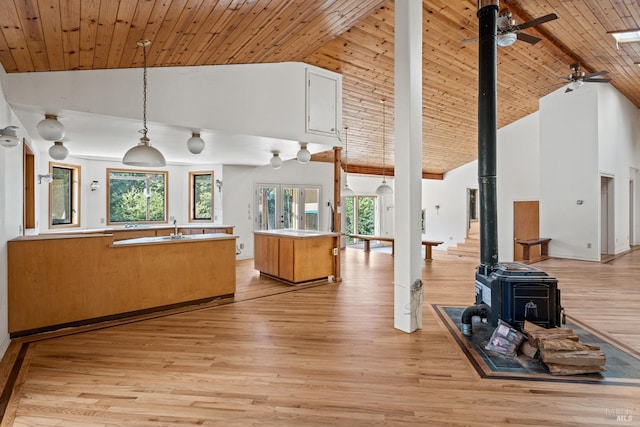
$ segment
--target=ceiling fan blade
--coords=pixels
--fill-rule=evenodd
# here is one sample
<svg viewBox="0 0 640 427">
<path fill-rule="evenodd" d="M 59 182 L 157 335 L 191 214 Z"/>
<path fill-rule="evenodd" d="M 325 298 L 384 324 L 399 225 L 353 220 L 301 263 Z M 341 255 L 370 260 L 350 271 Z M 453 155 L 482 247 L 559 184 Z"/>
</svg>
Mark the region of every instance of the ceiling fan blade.
<svg viewBox="0 0 640 427">
<path fill-rule="evenodd" d="M 607 83 L 611 81 L 613 79 L 609 78 L 584 78 L 583 81 L 586 82 L 605 83 Z"/>
<path fill-rule="evenodd" d="M 557 19 L 558 19 L 558 17 L 555 13 L 551 13 L 551 14 L 546 15 L 526 22 L 519 25 L 518 24 L 518 29 L 522 30 L 528 28 L 544 23 Z"/>
<path fill-rule="evenodd" d="M 592 73 L 587 74 L 583 77 L 586 79 L 594 77 L 603 75 L 608 74 L 608 71 L 602 70 L 604 71 L 600 71 Z"/>
<path fill-rule="evenodd" d="M 477 38 L 472 38 L 461 40 L 460 43 L 464 44 L 466 43 L 475 42 L 479 40 L 479 37 L 475 37 Z"/>
<path fill-rule="evenodd" d="M 541 39 L 537 37 L 524 33 L 517 33 L 517 39 L 526 42 L 532 45 L 534 45 L 540 41 L 541 41 Z"/>
</svg>

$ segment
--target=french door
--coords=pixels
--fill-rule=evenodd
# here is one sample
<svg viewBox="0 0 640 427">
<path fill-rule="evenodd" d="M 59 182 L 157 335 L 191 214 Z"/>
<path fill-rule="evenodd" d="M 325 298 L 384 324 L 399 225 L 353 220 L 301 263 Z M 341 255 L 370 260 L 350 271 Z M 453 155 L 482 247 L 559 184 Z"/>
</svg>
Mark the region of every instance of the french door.
<svg viewBox="0 0 640 427">
<path fill-rule="evenodd" d="M 255 205 L 254 228 L 258 230 L 281 229 L 320 230 L 320 200 L 321 186 L 277 184 L 257 184 L 255 192 Z"/>
</svg>

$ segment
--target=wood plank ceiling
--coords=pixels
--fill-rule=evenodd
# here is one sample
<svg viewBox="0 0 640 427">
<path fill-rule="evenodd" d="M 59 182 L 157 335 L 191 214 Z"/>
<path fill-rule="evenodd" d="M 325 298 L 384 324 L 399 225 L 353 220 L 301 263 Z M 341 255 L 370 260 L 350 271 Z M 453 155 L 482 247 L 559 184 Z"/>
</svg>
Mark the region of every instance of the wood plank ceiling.
<svg viewBox="0 0 640 427">
<path fill-rule="evenodd" d="M 7 73 L 140 67 L 142 60 L 136 41 L 145 38 L 152 40 L 148 59 L 149 67 L 301 61 L 343 73 L 343 120 L 348 129 L 348 168 L 349 172 L 382 173 L 382 99 L 386 99 L 386 166 L 393 168 L 393 93 L 394 1 L 375 0 L 1 0 L 0 5 L 0 61 Z M 640 62 L 640 43 L 627 43 L 618 49 L 609 31 L 640 28 L 640 5 L 634 0 L 502 0 L 500 6 L 511 10 L 519 23 L 553 12 L 560 18 L 524 31 L 544 39 L 534 46 L 520 41 L 509 47 L 499 48 L 498 122 L 500 128 L 538 110 L 538 98 L 562 87 L 558 77 L 569 74 L 569 65 L 578 62 L 585 71 L 608 70 L 614 86 L 640 108 L 640 68 L 634 62 Z M 477 35 L 476 0 L 424 0 L 423 170 L 427 176 L 437 177 L 477 157 L 477 43 L 459 43 Z M 314 156 L 320 160 L 330 158 L 328 154 Z"/>
</svg>

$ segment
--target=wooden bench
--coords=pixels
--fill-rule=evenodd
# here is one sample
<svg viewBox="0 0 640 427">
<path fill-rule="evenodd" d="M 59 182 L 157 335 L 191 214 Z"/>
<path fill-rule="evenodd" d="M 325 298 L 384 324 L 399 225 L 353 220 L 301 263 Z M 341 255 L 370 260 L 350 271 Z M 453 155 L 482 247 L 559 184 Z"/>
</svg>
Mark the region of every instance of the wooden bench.
<svg viewBox="0 0 640 427">
<path fill-rule="evenodd" d="M 392 237 L 375 236 L 367 235 L 354 234 L 350 234 L 347 236 L 353 238 L 364 241 L 364 252 L 370 252 L 370 245 L 371 241 L 376 241 L 391 242 L 392 246 L 392 256 L 394 253 L 394 238 Z M 437 246 L 443 243 L 442 241 L 436 241 L 422 240 L 422 245 L 425 246 L 425 260 L 429 261 L 433 259 L 432 256 L 432 247 Z"/>
<path fill-rule="evenodd" d="M 523 261 L 531 261 L 530 256 L 530 250 L 531 246 L 540 245 L 541 259 L 545 259 L 548 258 L 548 244 L 553 239 L 549 238 L 539 238 L 535 239 L 523 240 L 518 240 L 515 242 L 523 246 Z"/>
</svg>

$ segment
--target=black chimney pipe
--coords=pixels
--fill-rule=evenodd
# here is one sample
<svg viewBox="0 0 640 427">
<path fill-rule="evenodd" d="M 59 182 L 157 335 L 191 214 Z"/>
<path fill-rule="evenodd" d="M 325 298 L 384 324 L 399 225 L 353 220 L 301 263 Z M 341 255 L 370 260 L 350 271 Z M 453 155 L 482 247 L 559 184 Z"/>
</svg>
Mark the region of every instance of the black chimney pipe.
<svg viewBox="0 0 640 427">
<path fill-rule="evenodd" d="M 499 8 L 499 0 L 478 0 L 479 36 L 478 123 L 478 168 L 480 219 L 480 265 L 477 272 L 484 275 L 489 275 L 498 263 L 497 201 L 496 190 L 496 162 L 497 126 L 497 15 Z"/>
</svg>

